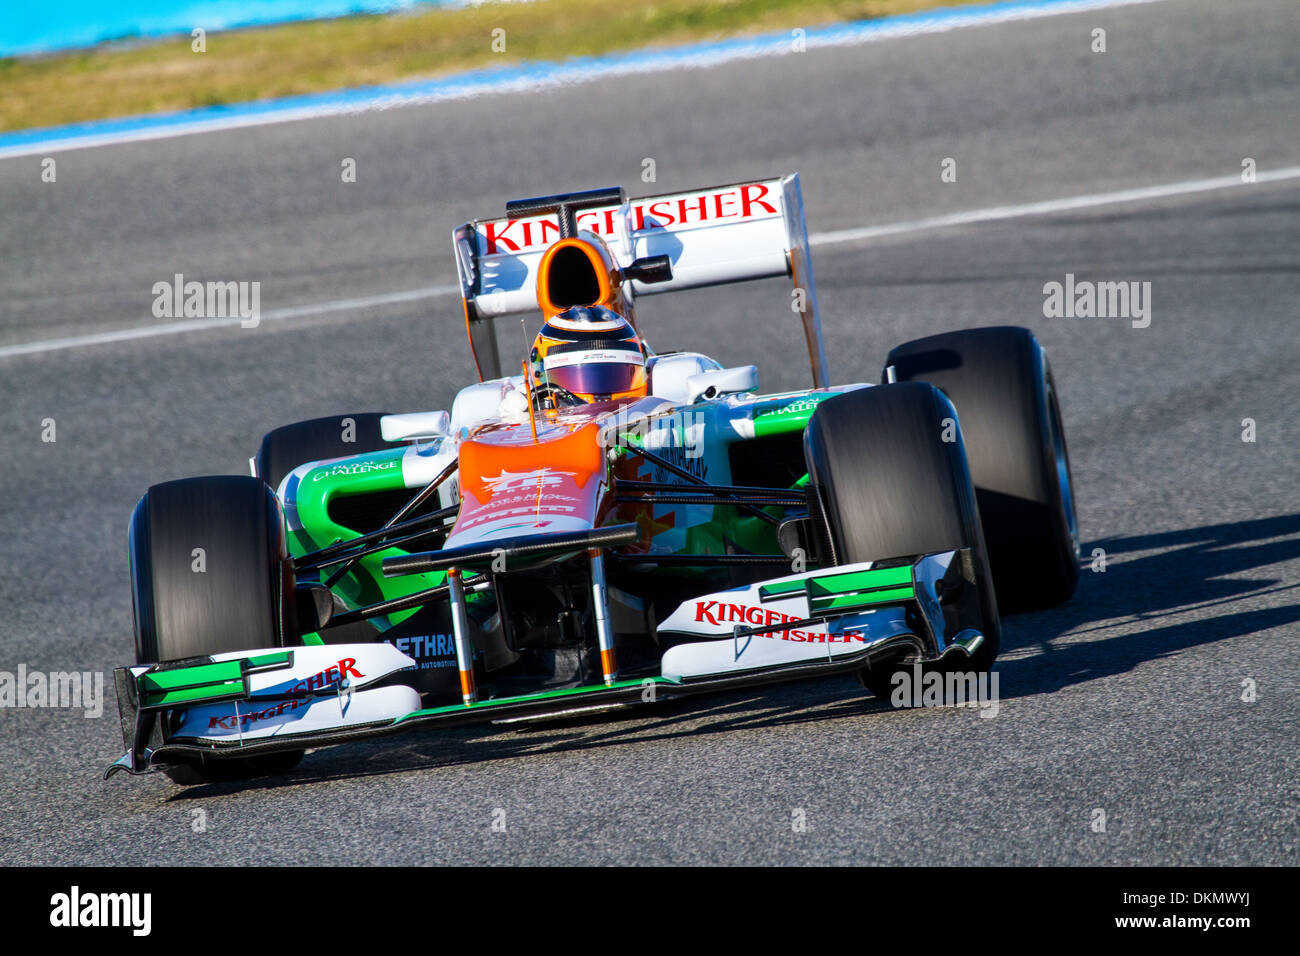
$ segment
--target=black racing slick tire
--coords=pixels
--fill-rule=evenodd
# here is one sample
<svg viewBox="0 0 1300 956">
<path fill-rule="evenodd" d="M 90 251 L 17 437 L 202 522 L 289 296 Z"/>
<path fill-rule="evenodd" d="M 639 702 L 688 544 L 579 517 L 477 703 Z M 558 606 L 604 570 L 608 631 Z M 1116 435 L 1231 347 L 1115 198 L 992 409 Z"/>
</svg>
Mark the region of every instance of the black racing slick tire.
<svg viewBox="0 0 1300 956">
<path fill-rule="evenodd" d="M 294 468 L 309 462 L 353 456 L 400 446 L 401 442 L 387 442 L 381 436 L 380 419 L 387 413 L 369 412 L 331 416 L 304 421 L 277 428 L 265 435 L 255 459 L 256 474 L 274 490 L 278 490 L 282 481 Z"/>
<path fill-rule="evenodd" d="M 907 342 L 891 351 L 887 361 L 899 382 L 924 381 L 942 390 L 956 406 L 981 516 L 998 604 L 1005 613 L 1057 606 L 1072 596 L 1078 579 L 1079 541 L 1068 453 L 1056 389 L 1044 351 L 1028 329 L 1007 326 L 955 331 Z"/>
<path fill-rule="evenodd" d="M 805 452 L 812 490 L 824 527 L 822 563 L 845 564 L 969 548 L 972 554 L 983 642 L 972 657 L 963 660 L 965 669 L 987 671 L 996 657 L 1000 632 L 998 610 L 986 561 L 980 518 L 953 406 L 941 392 L 923 383 L 903 383 L 853 390 L 820 403 L 805 432 Z M 859 678 L 875 695 L 887 697 L 893 672 L 900 662 L 894 661 L 864 671 Z"/>
<path fill-rule="evenodd" d="M 151 487 L 135 508 L 130 521 L 129 546 L 135 620 L 136 662 L 147 664 L 204 657 L 212 654 L 290 645 L 297 641 L 293 569 L 288 554 L 281 511 L 273 492 L 259 479 L 242 476 L 212 476 L 171 481 Z M 300 750 L 256 757 L 168 766 L 164 769 L 175 782 L 187 784 L 254 777 L 288 770 L 302 757 Z"/>
</svg>

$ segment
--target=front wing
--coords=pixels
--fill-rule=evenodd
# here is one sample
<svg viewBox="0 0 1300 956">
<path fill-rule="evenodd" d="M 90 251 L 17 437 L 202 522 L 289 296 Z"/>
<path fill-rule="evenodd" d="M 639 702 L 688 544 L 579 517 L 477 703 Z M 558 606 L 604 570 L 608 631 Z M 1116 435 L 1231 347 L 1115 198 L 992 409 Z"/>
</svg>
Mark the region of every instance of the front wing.
<svg viewBox="0 0 1300 956">
<path fill-rule="evenodd" d="M 114 672 L 126 753 L 105 771 L 141 774 L 198 757 L 221 759 L 345 743 L 429 725 L 511 721 L 660 701 L 728 689 L 857 671 L 882 658 L 931 660 L 955 653 L 968 656 L 981 645 L 971 552 L 966 549 L 795 574 L 686 601 L 658 627 L 661 643 L 667 645 L 658 676 L 424 709 L 418 693 L 402 679 L 417 663 L 390 644 L 318 645 L 221 654 L 185 661 L 120 668 Z"/>
</svg>

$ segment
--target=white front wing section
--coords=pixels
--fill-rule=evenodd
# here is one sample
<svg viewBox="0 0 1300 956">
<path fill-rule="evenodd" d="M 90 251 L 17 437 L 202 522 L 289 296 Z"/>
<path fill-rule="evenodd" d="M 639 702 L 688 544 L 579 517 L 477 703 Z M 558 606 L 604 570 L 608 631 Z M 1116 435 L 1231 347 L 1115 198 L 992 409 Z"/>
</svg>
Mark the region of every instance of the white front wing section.
<svg viewBox="0 0 1300 956">
<path fill-rule="evenodd" d="M 780 633 L 678 645 L 664 653 L 661 664 L 663 677 L 676 680 L 717 675 L 819 661 L 832 661 L 853 656 L 887 640 L 910 634 L 898 609 L 881 609 L 846 618 L 838 624 L 852 632 L 826 633 L 801 641 L 780 640 Z"/>
<path fill-rule="evenodd" d="M 760 601 L 759 590 L 762 586 L 807 578 L 809 574 L 798 574 L 762 582 L 746 587 L 705 595 L 685 602 L 658 626 L 658 632 L 676 635 L 695 635 L 707 640 L 672 647 L 661 657 L 662 676 L 673 680 L 712 676 L 818 661 L 832 661 L 858 655 L 874 646 L 911 633 L 900 608 L 886 607 L 853 613 L 825 623 L 779 629 L 763 634 L 734 638 L 735 627 L 748 628 L 798 622 L 809 617 L 808 601 L 802 592 L 785 599 Z M 871 562 L 834 569 L 838 571 L 870 570 Z"/>
<path fill-rule="evenodd" d="M 419 693 L 409 686 L 394 685 L 381 688 L 344 694 L 334 697 L 271 701 L 243 702 L 237 701 L 195 707 L 185 712 L 179 727 L 171 735 L 172 740 L 182 737 L 214 742 L 233 742 L 319 732 L 394 720 L 421 708 Z"/>
<path fill-rule="evenodd" d="M 193 706 L 181 712 L 180 724 L 168 734 L 169 739 L 192 738 L 203 741 L 227 743 L 325 731 L 397 719 L 421 708 L 419 693 L 405 684 L 373 688 L 373 684 L 417 663 L 389 643 L 294 647 L 292 667 L 249 673 L 249 685 L 253 700 L 231 700 Z M 284 648 L 210 655 L 214 661 L 238 659 L 285 652 Z M 312 692 L 321 696 L 284 696 Z"/>
</svg>

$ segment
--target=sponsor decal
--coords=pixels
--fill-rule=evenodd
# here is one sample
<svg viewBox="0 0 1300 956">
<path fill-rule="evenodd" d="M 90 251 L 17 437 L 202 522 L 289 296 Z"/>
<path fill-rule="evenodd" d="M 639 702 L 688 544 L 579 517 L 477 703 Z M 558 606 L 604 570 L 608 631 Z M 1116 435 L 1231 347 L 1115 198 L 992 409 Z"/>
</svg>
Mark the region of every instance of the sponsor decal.
<svg viewBox="0 0 1300 956">
<path fill-rule="evenodd" d="M 261 710 L 249 711 L 238 711 L 226 715 L 209 717 L 208 730 L 238 730 L 245 729 L 261 721 L 271 720 L 310 706 L 312 699 L 294 699 L 271 704 Z"/>
<path fill-rule="evenodd" d="M 698 446 L 682 445 L 673 445 L 651 449 L 652 453 L 701 480 L 706 481 L 709 469 Z M 656 464 L 651 463 L 655 481 L 677 481 L 677 476 Z M 635 457 L 635 448 L 631 452 Z"/>
<path fill-rule="evenodd" d="M 591 526 L 582 520 L 594 509 L 598 494 L 604 486 L 603 481 L 587 481 L 585 487 L 579 486 L 580 473 L 574 470 L 563 470 L 544 465 L 531 469 L 524 465 L 518 473 L 503 468 L 495 477 L 485 475 L 468 488 L 453 532 L 444 547 L 453 547 L 466 541 L 465 534 L 473 535 L 539 531 L 580 530 Z M 497 526 L 510 524 L 512 529 Z"/>
<path fill-rule="evenodd" d="M 312 481 L 316 482 L 328 478 L 343 476 L 351 476 L 391 470 L 396 468 L 400 465 L 396 459 L 382 462 L 364 462 L 345 464 L 336 464 L 326 469 L 316 469 L 312 475 Z"/>
<path fill-rule="evenodd" d="M 821 402 L 832 396 L 828 395 L 811 395 L 776 406 L 756 411 L 753 418 L 764 418 L 776 416 L 788 416 L 811 414 Z"/>
<path fill-rule="evenodd" d="M 505 494 L 495 495 L 492 500 L 493 509 L 499 514 L 498 506 L 507 506 L 528 505 L 530 510 L 537 508 L 537 496 L 535 492 L 517 494 Z M 554 507 L 558 510 L 573 510 L 573 507 L 553 505 L 554 502 L 576 502 L 580 500 L 578 497 L 551 492 L 546 495 L 546 507 Z"/>
<path fill-rule="evenodd" d="M 237 707 L 233 713 L 209 718 L 208 730 L 218 729 L 231 730 L 244 729 L 260 721 L 272 720 L 311 705 L 312 700 L 299 698 L 270 703 L 260 710 L 243 711 Z M 364 674 L 356 668 L 356 658 L 343 658 L 336 663 L 292 685 L 289 689 L 289 693 L 304 693 L 324 690 L 340 684 L 347 678 L 364 678 Z"/>
<path fill-rule="evenodd" d="M 716 626 L 730 624 L 748 627 L 763 627 L 798 621 L 799 617 L 789 615 L 772 608 L 710 600 L 696 600 L 695 605 L 695 622 Z M 822 630 L 782 629 L 762 636 L 793 642 L 832 643 L 866 642 L 862 632 L 848 631 L 838 634 Z"/>
<path fill-rule="evenodd" d="M 624 350 L 615 351 L 596 349 L 590 349 L 577 352 L 570 352 L 558 354 L 548 354 L 543 363 L 545 369 L 555 369 L 591 363 L 605 363 L 614 362 L 624 364 L 644 366 L 644 358 L 638 351 Z"/>
<path fill-rule="evenodd" d="M 386 641 L 403 653 L 417 660 L 416 669 L 420 670 L 458 667 L 453 634 L 429 634 L 400 637 Z"/>
<path fill-rule="evenodd" d="M 532 514 L 534 520 L 513 525 L 509 527 L 533 527 L 540 528 L 550 524 L 552 520 L 571 517 L 576 508 L 572 506 L 560 506 L 548 506 L 540 513 L 535 506 L 519 507 L 485 511 L 457 524 L 458 532 L 508 518 Z M 542 518 L 548 514 L 551 518 Z"/>
<path fill-rule="evenodd" d="M 356 658 L 344 658 L 329 667 L 294 685 L 290 690 L 298 692 L 321 690 L 330 687 L 348 677 L 363 678 L 364 674 L 356 669 Z"/>
<path fill-rule="evenodd" d="M 530 490 L 551 487 L 562 484 L 565 477 L 577 479 L 576 473 L 543 468 L 528 472 L 514 473 L 503 470 L 496 478 L 483 478 L 482 483 L 487 487 L 494 498 L 499 491 L 518 491 L 526 488 Z"/>
<path fill-rule="evenodd" d="M 681 228 L 717 222 L 760 219 L 779 214 L 770 185 L 762 183 L 749 183 L 720 190 L 630 203 L 630 223 L 633 232 L 674 227 Z M 524 220 L 506 219 L 482 223 L 479 228 L 480 251 L 486 255 L 513 253 L 546 247 L 560 238 L 557 221 L 550 217 Z M 617 206 L 580 212 L 576 218 L 577 227 L 607 238 L 617 237 Z"/>
</svg>

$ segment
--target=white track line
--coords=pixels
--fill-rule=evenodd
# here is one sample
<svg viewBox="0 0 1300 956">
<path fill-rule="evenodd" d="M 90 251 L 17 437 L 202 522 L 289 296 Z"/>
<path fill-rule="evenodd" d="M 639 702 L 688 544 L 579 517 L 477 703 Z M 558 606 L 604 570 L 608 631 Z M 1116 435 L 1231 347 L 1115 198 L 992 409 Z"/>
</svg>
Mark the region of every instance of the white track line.
<svg viewBox="0 0 1300 956">
<path fill-rule="evenodd" d="M 1239 175 L 1226 176 L 1023 204 L 974 210 L 885 225 L 830 231 L 809 236 L 812 245 L 824 245 L 859 241 L 912 232 L 1078 210 L 1101 206 L 1157 199 L 1245 186 Z M 1256 183 L 1266 183 L 1300 178 L 1300 166 L 1256 173 Z"/>
<path fill-rule="evenodd" d="M 57 339 L 0 347 L 0 358 L 44 353 L 89 346 L 238 326 L 244 321 L 237 317 L 195 319 L 150 326 L 129 328 Z M 460 291 L 457 285 L 446 285 L 361 297 L 265 311 L 260 315 L 260 322 L 277 321 L 305 316 L 364 309 L 427 299 Z"/>
<path fill-rule="evenodd" d="M 1056 213 L 1235 188 L 1250 188 L 1237 176 L 1225 176 L 1015 205 L 1001 206 L 883 225 L 816 233 L 810 236 L 811 245 L 822 246 L 863 241 L 882 237 Z M 0 347 L 0 359 L 240 325 L 240 318 L 198 319 Z M 261 321 L 275 321 L 417 301 L 458 293 L 458 285 L 444 285 L 265 311 Z M 1282 182 L 1300 178 L 1300 166 L 1257 172 L 1256 183 Z"/>
</svg>

